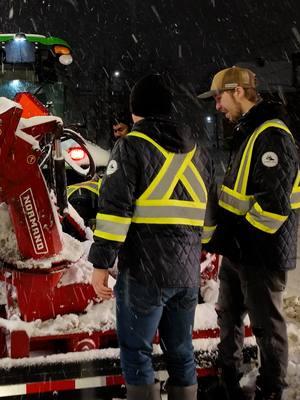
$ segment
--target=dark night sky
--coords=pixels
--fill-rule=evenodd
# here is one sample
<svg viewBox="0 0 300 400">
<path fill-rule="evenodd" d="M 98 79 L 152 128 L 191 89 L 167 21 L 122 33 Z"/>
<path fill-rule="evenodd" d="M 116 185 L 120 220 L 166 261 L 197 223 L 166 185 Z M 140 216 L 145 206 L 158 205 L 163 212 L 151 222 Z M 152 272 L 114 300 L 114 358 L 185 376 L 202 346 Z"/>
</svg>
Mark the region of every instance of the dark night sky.
<svg viewBox="0 0 300 400">
<path fill-rule="evenodd" d="M 19 31 L 57 36 L 66 39 L 73 48 L 74 62 L 72 69 L 73 81 L 83 87 L 92 90 L 95 98 L 100 94 L 100 103 L 107 101 L 103 91 L 113 84 L 118 91 L 118 83 L 110 81 L 102 84 L 114 70 L 121 70 L 121 85 L 130 87 L 135 79 L 153 69 L 170 69 L 192 85 L 196 91 L 207 88 L 212 74 L 220 68 L 234 64 L 240 61 L 252 61 L 263 57 L 267 62 L 275 60 L 289 60 L 292 53 L 300 50 L 300 0 L 294 0 L 133 0 L 0 0 L 1 8 L 1 31 L 6 33 Z"/>
<path fill-rule="evenodd" d="M 123 0 L 1 0 L 1 32 L 18 31 L 46 34 L 63 37 L 72 45 L 77 66 L 83 76 L 90 76 L 90 70 L 95 74 L 102 66 L 132 70 L 145 73 L 150 64 L 160 67 L 164 64 L 172 68 L 183 71 L 195 82 L 198 75 L 199 83 L 203 82 L 202 76 L 213 69 L 239 61 L 250 60 L 260 56 L 269 59 L 286 59 L 291 53 L 300 49 L 300 39 L 293 32 L 293 28 L 300 30 L 297 25 L 300 21 L 300 0 L 152 0 L 148 1 Z"/>
</svg>

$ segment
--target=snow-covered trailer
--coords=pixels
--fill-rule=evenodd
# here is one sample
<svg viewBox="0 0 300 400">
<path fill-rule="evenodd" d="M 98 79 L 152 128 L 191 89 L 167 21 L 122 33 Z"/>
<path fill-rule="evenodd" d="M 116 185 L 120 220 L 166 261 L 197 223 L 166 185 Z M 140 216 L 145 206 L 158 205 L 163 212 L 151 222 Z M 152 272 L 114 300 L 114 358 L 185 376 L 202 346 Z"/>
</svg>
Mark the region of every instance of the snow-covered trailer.
<svg viewBox="0 0 300 400">
<path fill-rule="evenodd" d="M 1 329 L 1 350 L 4 357 L 0 359 L 0 397 L 4 397 L 52 392 L 59 392 L 92 388 L 98 388 L 98 393 L 102 392 L 113 398 L 123 392 L 122 386 L 124 382 L 121 372 L 117 340 L 114 328 L 115 320 L 115 303 L 113 299 L 102 303 L 90 305 L 82 315 L 68 314 L 44 321 L 36 320 L 29 322 L 24 322 L 17 318 L 13 318 L 9 320 L 0 319 Z M 216 316 L 213 303 L 205 302 L 197 306 L 195 325 L 193 335 L 193 340 L 199 380 L 199 391 L 207 390 L 206 383 L 217 376 L 217 344 L 219 340 L 219 332 L 216 326 Z M 256 345 L 250 330 L 247 326 L 245 330 L 246 335 L 244 351 L 245 367 L 250 368 L 256 359 Z M 167 374 L 157 337 L 154 343 L 153 363 L 157 376 L 162 382 L 166 380 Z M 211 293 L 207 296 L 211 297 L 216 294 L 217 283 L 208 281 L 205 290 Z"/>
</svg>

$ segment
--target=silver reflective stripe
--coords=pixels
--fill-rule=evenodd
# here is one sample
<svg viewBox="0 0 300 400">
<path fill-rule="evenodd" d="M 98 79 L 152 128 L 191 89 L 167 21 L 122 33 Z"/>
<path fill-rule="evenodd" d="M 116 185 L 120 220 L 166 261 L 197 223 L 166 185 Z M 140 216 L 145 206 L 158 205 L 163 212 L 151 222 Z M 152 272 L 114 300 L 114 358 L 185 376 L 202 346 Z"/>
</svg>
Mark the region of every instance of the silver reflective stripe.
<svg viewBox="0 0 300 400">
<path fill-rule="evenodd" d="M 186 154 L 175 154 L 172 160 L 165 173 L 152 192 L 148 197 L 149 201 L 151 199 L 159 199 L 163 198 L 166 192 L 167 192 L 171 185 L 178 171 L 182 164 L 182 163 L 186 157 Z"/>
<path fill-rule="evenodd" d="M 290 199 L 291 205 L 293 209 L 300 208 L 300 192 L 293 192 Z"/>
<path fill-rule="evenodd" d="M 128 231 L 130 224 L 130 223 L 127 224 L 109 221 L 104 220 L 100 219 L 97 218 L 96 223 L 96 230 L 103 232 L 114 235 L 126 235 Z"/>
<path fill-rule="evenodd" d="M 221 193 L 219 199 L 219 203 L 221 207 L 226 208 L 224 205 L 228 205 L 228 209 L 235 209 L 231 211 L 237 210 L 234 212 L 240 215 L 245 215 L 251 207 L 253 202 L 252 198 L 239 199 L 235 197 L 224 191 L 221 191 Z"/>
<path fill-rule="evenodd" d="M 246 194 L 246 189 L 247 185 L 250 166 L 254 144 L 258 136 L 265 130 L 271 127 L 275 127 L 283 130 L 292 135 L 287 126 L 282 121 L 277 119 L 275 119 L 266 121 L 262 124 L 254 131 L 249 140 L 245 148 L 238 173 L 236 182 L 234 186 L 234 190 L 242 194 Z"/>
<path fill-rule="evenodd" d="M 97 189 L 98 185 L 98 182 L 94 181 L 95 182 L 86 182 L 84 185 L 90 186 L 96 189 Z"/>
<path fill-rule="evenodd" d="M 208 243 L 212 236 L 216 228 L 216 226 L 204 226 L 202 233 L 201 238 L 202 243 Z"/>
<path fill-rule="evenodd" d="M 292 209 L 296 209 L 300 208 L 300 170 L 298 170 L 297 176 L 294 183 L 292 193 L 290 199 Z"/>
<path fill-rule="evenodd" d="M 190 184 L 192 188 L 195 192 L 201 202 L 205 202 L 207 197 L 205 192 L 204 192 L 203 188 L 200 183 L 196 177 L 194 173 L 189 166 L 188 167 L 184 172 L 184 174 L 183 174 Z"/>
<path fill-rule="evenodd" d="M 250 139 L 245 149 L 246 153 L 243 153 L 242 158 L 243 161 L 240 166 L 238 173 L 238 177 L 236 182 L 234 188 L 237 192 L 242 193 L 243 191 L 243 183 L 246 178 L 248 181 L 249 168 L 246 167 L 250 166 L 250 163 L 252 155 L 252 149 L 257 136 L 257 134 L 253 134 Z"/>
<path fill-rule="evenodd" d="M 168 152 L 150 138 L 143 134 L 139 133 L 135 133 L 130 135 L 139 137 L 150 142 L 165 156 L 166 160 L 148 187 L 144 192 L 136 201 L 132 222 L 139 223 L 166 224 L 186 224 L 194 226 L 203 226 L 207 196 L 204 189 L 200 187 L 201 185 L 198 181 L 202 177 L 197 178 L 197 174 L 193 170 L 191 161 L 196 151 L 196 146 L 188 153 L 178 154 Z M 179 180 L 190 196 L 192 200 L 182 200 L 170 199 Z M 192 183 L 187 177 L 192 177 Z M 186 175 L 185 172 L 189 169 L 190 170 Z"/>
<path fill-rule="evenodd" d="M 87 181 L 81 183 L 72 185 L 67 187 L 67 195 L 68 197 L 72 195 L 75 191 L 83 189 L 89 190 L 96 194 L 98 194 L 99 187 L 98 186 L 98 182 L 94 181 Z"/>
<path fill-rule="evenodd" d="M 205 209 L 192 207 L 185 207 L 169 205 L 165 206 L 139 206 L 137 205 L 135 209 L 134 216 L 131 221 L 134 221 L 138 218 L 182 218 L 196 220 L 203 220 L 205 215 Z"/>
<path fill-rule="evenodd" d="M 266 232 L 273 233 L 274 233 L 281 227 L 283 223 L 287 218 L 287 217 L 282 216 L 279 221 L 279 219 L 275 219 L 262 214 L 257 211 L 252 206 L 251 211 L 250 209 L 246 218 L 250 223 Z"/>
</svg>

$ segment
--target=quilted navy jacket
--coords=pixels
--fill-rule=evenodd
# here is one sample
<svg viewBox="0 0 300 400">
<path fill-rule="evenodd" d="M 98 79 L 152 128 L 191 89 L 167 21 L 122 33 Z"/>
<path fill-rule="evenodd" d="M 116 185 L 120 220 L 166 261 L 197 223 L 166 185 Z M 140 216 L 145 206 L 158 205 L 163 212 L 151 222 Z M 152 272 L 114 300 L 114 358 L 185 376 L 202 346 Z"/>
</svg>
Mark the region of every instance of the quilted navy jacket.
<svg viewBox="0 0 300 400">
<path fill-rule="evenodd" d="M 291 136 L 281 129 L 271 127 L 261 133 L 255 143 L 253 151 L 247 188 L 247 194 L 255 196 L 263 210 L 283 215 L 288 215 L 288 219 L 283 224 L 276 233 L 272 234 L 264 232 L 256 228 L 247 221 L 244 216 L 238 216 L 220 207 L 218 213 L 218 225 L 213 237 L 208 246 L 208 250 L 227 256 L 234 261 L 258 267 L 283 270 L 292 269 L 296 267 L 297 239 L 297 231 L 298 219 L 296 211 L 291 209 L 290 202 L 290 196 L 298 169 L 298 155 L 296 146 Z M 240 119 L 234 130 L 231 155 L 224 182 L 227 186 L 232 187 L 236 179 L 243 151 L 249 138 L 255 129 L 268 119 L 279 119 L 283 120 L 279 106 L 275 103 L 261 101 Z M 271 168 L 263 164 L 262 157 L 267 152 L 274 152 L 278 157 L 278 164 Z"/>
<path fill-rule="evenodd" d="M 131 223 L 125 242 L 121 243 L 96 237 L 90 251 L 89 258 L 95 268 L 111 268 L 118 254 L 118 270 L 129 270 L 129 274 L 145 285 L 156 285 L 160 287 L 195 287 L 199 285 L 199 261 L 201 249 L 201 236 L 202 228 L 194 226 L 184 225 L 140 224 Z M 99 204 L 99 212 L 126 217 L 132 217 L 134 209 L 134 201 L 139 198 L 149 185 L 159 171 L 165 159 L 158 149 L 145 140 L 130 135 L 119 140 L 115 145 L 112 152 L 111 159 L 116 161 L 118 167 L 116 172 L 104 176 L 102 183 Z M 146 134 L 167 150 L 176 153 L 187 153 L 194 148 L 195 142 L 189 130 L 170 121 L 158 118 L 146 118 L 135 124 L 132 130 Z M 206 153 L 198 146 L 193 161 L 204 181 L 210 198 L 215 195 L 215 187 L 213 181 L 213 167 L 212 162 Z M 183 185 L 179 182 L 175 188 L 172 197 L 173 199 L 190 200 Z"/>
</svg>

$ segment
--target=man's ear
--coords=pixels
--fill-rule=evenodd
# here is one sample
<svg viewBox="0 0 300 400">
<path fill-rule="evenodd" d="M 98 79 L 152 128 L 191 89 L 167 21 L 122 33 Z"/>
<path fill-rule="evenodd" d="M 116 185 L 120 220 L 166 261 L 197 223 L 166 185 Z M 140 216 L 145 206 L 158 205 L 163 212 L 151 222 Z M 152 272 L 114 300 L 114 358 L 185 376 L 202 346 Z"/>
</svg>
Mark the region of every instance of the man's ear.
<svg viewBox="0 0 300 400">
<path fill-rule="evenodd" d="M 234 94 L 235 92 L 236 97 L 240 99 L 241 98 L 245 96 L 245 91 L 243 87 L 239 86 L 238 85 L 235 89 Z"/>
</svg>

